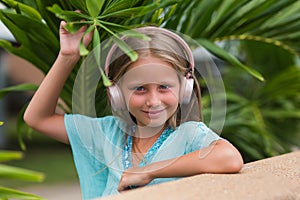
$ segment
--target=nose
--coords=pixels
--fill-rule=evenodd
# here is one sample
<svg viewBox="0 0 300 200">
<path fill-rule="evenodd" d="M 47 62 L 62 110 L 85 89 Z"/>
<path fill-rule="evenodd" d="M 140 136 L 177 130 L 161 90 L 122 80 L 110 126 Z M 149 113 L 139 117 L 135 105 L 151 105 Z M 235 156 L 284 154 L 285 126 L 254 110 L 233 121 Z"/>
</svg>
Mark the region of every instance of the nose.
<svg viewBox="0 0 300 200">
<path fill-rule="evenodd" d="M 161 104 L 161 100 L 159 92 L 155 90 L 150 90 L 147 96 L 146 103 L 147 106 L 149 107 L 153 107 L 160 106 Z"/>
</svg>

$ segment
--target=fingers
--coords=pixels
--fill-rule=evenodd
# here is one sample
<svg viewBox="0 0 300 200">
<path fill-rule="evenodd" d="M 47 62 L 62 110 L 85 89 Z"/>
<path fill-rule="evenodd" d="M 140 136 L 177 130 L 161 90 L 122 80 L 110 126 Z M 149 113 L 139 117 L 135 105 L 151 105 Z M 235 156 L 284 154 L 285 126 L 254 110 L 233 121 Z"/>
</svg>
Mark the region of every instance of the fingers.
<svg viewBox="0 0 300 200">
<path fill-rule="evenodd" d="M 65 29 L 65 27 L 67 24 L 67 22 L 65 21 L 61 21 L 60 24 L 60 33 L 63 33 L 64 34 L 69 32 Z"/>
<path fill-rule="evenodd" d="M 61 21 L 60 24 L 60 34 L 63 35 L 72 36 L 79 37 L 81 38 L 83 43 L 86 48 L 91 41 L 92 41 L 93 35 L 93 34 L 95 30 L 93 30 L 88 33 L 86 33 L 86 31 L 88 27 L 87 25 L 82 25 L 74 34 L 72 30 L 72 33 L 71 33 L 65 28 L 68 23 L 68 22 L 65 21 Z M 80 10 L 76 10 L 73 12 L 80 13 L 82 12 Z M 83 19 L 79 21 L 82 22 L 86 21 Z"/>
<path fill-rule="evenodd" d="M 83 36 L 83 43 L 85 46 L 86 48 L 88 45 L 92 40 L 94 31 L 98 31 L 96 30 L 94 30 L 88 33 Z M 85 29 L 85 31 L 87 27 L 85 26 L 84 25 Z"/>
<path fill-rule="evenodd" d="M 60 24 L 61 29 L 62 28 L 66 26 L 67 22 L 65 21 L 61 21 Z"/>
<path fill-rule="evenodd" d="M 118 191 L 121 192 L 135 189 L 141 186 L 130 185 L 126 187 L 118 187 Z"/>
<path fill-rule="evenodd" d="M 139 177 L 135 174 L 130 173 L 126 172 L 125 171 L 122 175 L 118 188 L 119 193 L 120 192 L 123 191 L 137 188 L 139 186 L 137 186 L 139 181 Z"/>
<path fill-rule="evenodd" d="M 122 192 L 123 191 L 137 188 L 139 186 L 133 185 L 132 184 L 134 183 L 130 183 L 128 179 L 129 178 L 126 178 L 122 177 L 119 184 L 118 189 L 119 192 Z"/>
<path fill-rule="evenodd" d="M 142 166 L 141 168 L 131 168 L 123 172 L 118 188 L 118 190 L 119 192 L 131 189 L 133 189 L 144 186 L 151 182 L 153 178 L 149 175 L 149 173 L 143 171 L 143 170 Z"/>
</svg>

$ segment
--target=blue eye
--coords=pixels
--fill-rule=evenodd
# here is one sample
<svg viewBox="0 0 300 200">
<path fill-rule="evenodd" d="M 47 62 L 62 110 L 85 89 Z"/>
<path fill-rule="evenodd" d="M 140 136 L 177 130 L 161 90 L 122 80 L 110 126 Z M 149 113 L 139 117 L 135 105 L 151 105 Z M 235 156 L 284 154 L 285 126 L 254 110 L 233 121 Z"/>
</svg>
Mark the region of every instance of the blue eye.
<svg viewBox="0 0 300 200">
<path fill-rule="evenodd" d="M 160 89 L 165 90 L 171 88 L 167 85 L 160 85 Z"/>
<path fill-rule="evenodd" d="M 145 90 L 143 86 L 138 86 L 140 87 L 136 87 L 135 90 L 138 91 L 144 91 Z"/>
</svg>

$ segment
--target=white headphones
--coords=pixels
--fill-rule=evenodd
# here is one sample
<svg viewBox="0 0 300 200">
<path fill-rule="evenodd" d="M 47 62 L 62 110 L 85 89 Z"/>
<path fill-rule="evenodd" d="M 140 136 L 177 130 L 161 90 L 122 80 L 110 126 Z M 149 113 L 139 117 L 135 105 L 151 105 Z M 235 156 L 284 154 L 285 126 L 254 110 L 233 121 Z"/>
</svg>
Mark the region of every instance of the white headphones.
<svg viewBox="0 0 300 200">
<path fill-rule="evenodd" d="M 136 29 L 137 31 L 140 30 L 145 30 L 145 32 L 150 31 L 157 31 L 166 35 L 170 37 L 180 44 L 182 46 L 187 58 L 189 65 L 187 68 L 187 71 L 185 75 L 182 79 L 180 93 L 180 103 L 183 104 L 187 104 L 190 102 L 193 90 L 194 82 L 194 78 L 193 80 L 192 75 L 194 71 L 194 59 L 191 50 L 187 44 L 181 37 L 174 33 L 166 29 L 158 27 L 150 26 L 146 27 L 144 27 Z M 127 109 L 125 100 L 120 88 L 116 85 L 118 84 L 113 84 L 112 86 L 108 87 L 108 91 L 113 112 L 114 111 L 118 111 L 125 110 Z M 111 59 L 117 48 L 117 44 L 114 44 L 108 53 L 107 56 L 105 64 L 105 73 L 108 78 L 109 71 L 109 67 L 111 60 Z"/>
</svg>

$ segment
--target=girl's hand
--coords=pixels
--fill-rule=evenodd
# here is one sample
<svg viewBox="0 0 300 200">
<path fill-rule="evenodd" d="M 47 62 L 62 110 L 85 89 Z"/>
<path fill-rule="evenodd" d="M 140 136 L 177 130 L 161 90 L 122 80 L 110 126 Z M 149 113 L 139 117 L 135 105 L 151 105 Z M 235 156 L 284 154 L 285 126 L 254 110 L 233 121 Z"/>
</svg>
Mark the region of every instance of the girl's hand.
<svg viewBox="0 0 300 200">
<path fill-rule="evenodd" d="M 84 44 L 86 48 L 91 41 L 92 39 L 93 32 L 87 33 L 89 34 L 84 35 L 84 33 L 87 28 L 86 26 L 81 27 L 77 32 L 73 33 L 68 32 L 65 28 L 65 27 L 67 23 L 64 21 L 63 20 L 60 24 L 60 31 L 59 29 L 60 37 L 60 54 L 64 55 L 65 56 L 75 56 L 79 58 L 80 57 L 79 48 L 80 41 L 84 36 L 83 40 L 83 44 Z"/>
<path fill-rule="evenodd" d="M 130 189 L 135 189 L 133 188 L 144 186 L 151 182 L 154 179 L 151 177 L 151 173 L 149 171 L 145 171 L 143 167 L 133 167 L 123 172 L 118 188 L 119 193 L 120 192 Z"/>
</svg>

